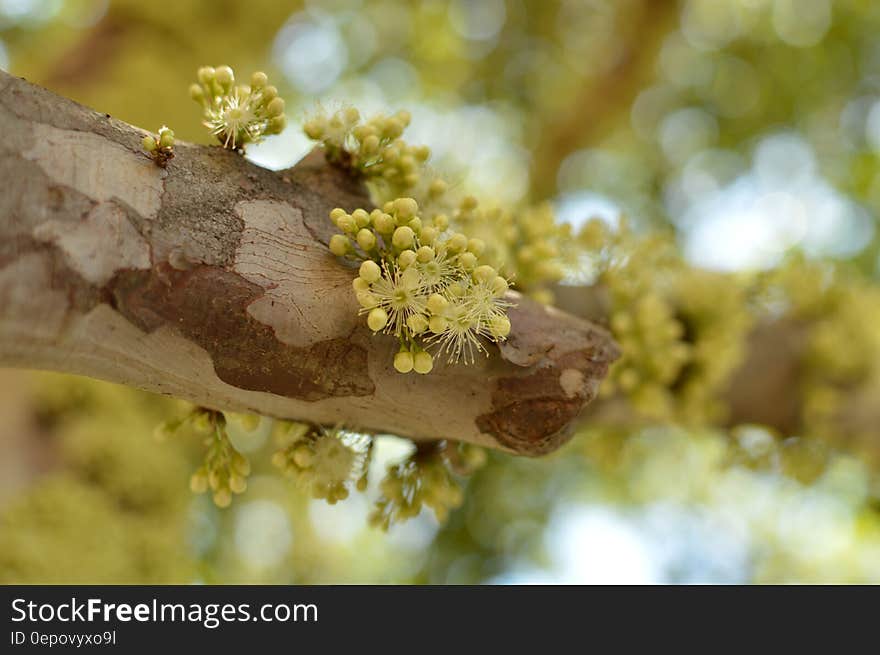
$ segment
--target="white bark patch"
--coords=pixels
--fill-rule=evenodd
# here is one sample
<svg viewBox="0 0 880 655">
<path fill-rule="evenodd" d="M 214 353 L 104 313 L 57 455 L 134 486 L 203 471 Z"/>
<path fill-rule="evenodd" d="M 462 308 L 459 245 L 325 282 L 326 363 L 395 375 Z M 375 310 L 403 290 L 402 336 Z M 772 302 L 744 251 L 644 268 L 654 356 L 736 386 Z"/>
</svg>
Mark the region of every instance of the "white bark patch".
<svg viewBox="0 0 880 655">
<path fill-rule="evenodd" d="M 28 253 L 20 256 L 4 268 L 0 269 L 0 332 L 3 336 L 2 341 L 15 344 L 21 338 L 55 340 L 62 331 L 68 308 L 68 300 L 65 292 L 52 290 L 51 270 L 48 253 Z"/>
<path fill-rule="evenodd" d="M 584 390 L 585 378 L 582 372 L 576 369 L 564 369 L 561 374 L 559 380 L 560 385 L 567 397 L 571 398 L 578 395 L 584 395 Z"/>
<path fill-rule="evenodd" d="M 248 307 L 249 314 L 258 321 L 273 328 L 279 341 L 298 347 L 306 347 L 314 343 L 350 333 L 359 319 L 351 288 L 354 273 L 338 265 L 325 247 L 315 241 L 304 225 L 302 212 L 287 202 L 257 200 L 239 202 L 234 209 L 245 225 L 235 257 L 234 271 L 246 279 L 266 289 L 266 293 Z"/>
<path fill-rule="evenodd" d="M 33 232 L 34 239 L 53 243 L 61 250 L 68 265 L 90 283 L 102 285 L 109 281 L 119 269 L 148 269 L 150 265 L 149 246 L 128 219 L 122 209 L 112 203 L 103 203 L 96 206 L 82 221 L 74 223 L 55 221 L 49 221 L 36 227 Z"/>
<path fill-rule="evenodd" d="M 33 124 L 35 145 L 23 153 L 24 157 L 35 162 L 53 179 L 60 184 L 70 187 L 97 201 L 105 201 L 115 197 L 126 203 L 145 218 L 153 218 L 159 212 L 163 188 L 162 177 L 163 171 L 147 158 L 101 136 L 85 132 L 61 129 L 38 123 Z"/>
</svg>

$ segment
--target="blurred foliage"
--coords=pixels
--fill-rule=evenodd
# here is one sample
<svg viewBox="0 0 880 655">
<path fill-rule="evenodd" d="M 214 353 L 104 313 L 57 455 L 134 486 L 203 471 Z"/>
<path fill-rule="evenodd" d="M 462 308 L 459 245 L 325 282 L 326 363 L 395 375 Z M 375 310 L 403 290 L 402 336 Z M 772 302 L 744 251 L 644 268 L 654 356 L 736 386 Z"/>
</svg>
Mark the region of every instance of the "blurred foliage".
<svg viewBox="0 0 880 655">
<path fill-rule="evenodd" d="M 247 491 L 225 510 L 189 493 L 187 481 L 204 456 L 197 439 L 154 440 L 154 425 L 187 409 L 133 390 L 62 376 L 38 376 L 28 401 L 35 431 L 58 456 L 51 470 L 4 504 L 0 522 L 0 582 L 394 582 L 559 581 L 880 582 L 880 329 L 880 232 L 880 41 L 880 5 L 872 0 L 466 0 L 140 3 L 129 0 L 0 0 L 0 63 L 22 76 L 141 127 L 169 124 L 179 138 L 211 142 L 186 92 L 195 70 L 205 64 L 266 71 L 277 84 L 293 125 L 318 108 L 412 113 L 406 143 L 431 146 L 430 174 L 410 184 L 421 205 L 449 213 L 462 229 L 488 243 L 489 253 L 522 290 L 542 300 L 567 302 L 606 323 L 624 349 L 596 403 L 567 448 L 539 461 L 495 455 L 464 484 L 462 503 L 442 528 L 427 511 L 384 534 L 366 527 L 371 502 L 381 498 L 381 471 L 406 471 L 407 444 L 389 437 L 377 438 L 360 493 L 332 507 L 277 476 L 271 464 L 273 421 L 242 429 L 235 417 L 225 417 L 231 447 L 252 462 Z M 311 145 L 294 126 L 248 151 L 253 161 L 276 168 L 293 164 Z M 768 395 L 769 410 L 743 417 L 737 394 Z M 792 372 L 761 369 L 761 359 L 782 351 L 795 353 Z M 757 338 L 769 332 L 776 340 L 757 351 Z M 430 187 L 443 178 L 443 192 L 431 198 Z"/>
</svg>

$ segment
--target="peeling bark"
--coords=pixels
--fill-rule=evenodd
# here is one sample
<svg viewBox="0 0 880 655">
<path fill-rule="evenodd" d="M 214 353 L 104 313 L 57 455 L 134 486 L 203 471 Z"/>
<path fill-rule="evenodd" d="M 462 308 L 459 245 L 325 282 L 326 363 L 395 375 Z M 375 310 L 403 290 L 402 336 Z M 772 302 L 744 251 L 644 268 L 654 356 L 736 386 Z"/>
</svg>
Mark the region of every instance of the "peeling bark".
<svg viewBox="0 0 880 655">
<path fill-rule="evenodd" d="M 352 209 L 370 204 L 362 187 L 315 152 L 290 171 L 270 172 L 218 147 L 178 144 L 167 169 L 156 167 L 139 149 L 145 132 L 0 72 L 0 273 L 0 365 L 48 369 L 92 376 L 186 399 L 205 406 L 400 435 L 418 440 L 451 438 L 532 456 L 548 452 L 563 444 L 573 421 L 593 396 L 618 350 L 607 332 L 595 325 L 515 296 L 510 339 L 472 366 L 437 364 L 430 376 L 400 375 L 392 368 L 395 338 L 369 334 L 350 289 L 354 271 L 339 263 L 325 247 L 333 228 L 326 217 L 334 206 Z"/>
</svg>

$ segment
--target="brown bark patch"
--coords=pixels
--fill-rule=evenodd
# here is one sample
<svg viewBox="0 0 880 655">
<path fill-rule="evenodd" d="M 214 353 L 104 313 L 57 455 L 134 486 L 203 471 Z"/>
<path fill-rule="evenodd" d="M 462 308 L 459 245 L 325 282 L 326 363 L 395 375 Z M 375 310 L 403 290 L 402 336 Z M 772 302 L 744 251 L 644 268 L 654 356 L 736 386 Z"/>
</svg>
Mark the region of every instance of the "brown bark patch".
<svg viewBox="0 0 880 655">
<path fill-rule="evenodd" d="M 598 348 L 569 353 L 529 374 L 499 378 L 493 391 L 491 411 L 477 417 L 476 423 L 481 432 L 491 434 L 501 445 L 518 453 L 533 456 L 545 454 L 556 449 L 570 438 L 572 422 L 595 396 L 600 382 L 606 374 L 609 363 L 614 357 Z M 584 383 L 576 393 L 562 385 L 562 376 L 567 371 L 582 372 Z"/>
<path fill-rule="evenodd" d="M 121 271 L 107 286 L 117 311 L 141 329 L 150 332 L 164 325 L 173 326 L 185 337 L 205 349 L 211 357 L 218 377 L 225 382 L 239 388 L 309 401 L 315 401 L 331 397 L 371 395 L 375 387 L 367 374 L 367 353 L 365 348 L 345 338 L 336 338 L 315 343 L 305 348 L 298 348 L 279 341 L 272 329 L 254 319 L 247 311 L 248 306 L 263 295 L 264 289 L 221 267 L 201 266 L 185 271 L 176 270 L 166 263 L 147 271 Z"/>
</svg>

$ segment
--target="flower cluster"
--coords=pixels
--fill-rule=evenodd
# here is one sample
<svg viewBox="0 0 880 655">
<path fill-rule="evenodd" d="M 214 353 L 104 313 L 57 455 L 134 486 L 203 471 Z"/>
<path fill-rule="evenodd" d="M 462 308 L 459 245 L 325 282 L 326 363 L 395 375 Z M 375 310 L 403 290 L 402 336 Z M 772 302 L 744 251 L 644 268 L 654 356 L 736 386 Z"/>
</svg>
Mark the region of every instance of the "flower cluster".
<svg viewBox="0 0 880 655">
<path fill-rule="evenodd" d="M 328 160 L 356 170 L 394 190 L 397 196 L 420 183 L 423 165 L 430 155 L 429 147 L 409 145 L 400 138 L 411 119 L 409 112 L 400 111 L 392 116 L 375 115 L 363 123 L 357 108 L 347 107 L 329 115 L 323 112 L 314 115 L 303 126 L 307 136 L 323 144 Z"/>
<path fill-rule="evenodd" d="M 448 233 L 449 221 L 444 215 L 423 222 L 416 201 L 411 198 L 398 198 L 371 212 L 359 208 L 350 214 L 341 209 L 331 211 L 330 219 L 343 232 L 332 237 L 329 244 L 332 254 L 360 262 L 359 275 L 353 281 L 354 291 L 371 330 L 396 335 L 401 345 L 394 359 L 395 369 L 402 373 L 413 371 L 425 374 L 433 369 L 433 356 L 425 349 L 432 345 L 451 362 L 473 363 L 476 352 L 486 352 L 482 340 L 503 341 L 511 330 L 506 310 L 512 304 L 504 297 L 510 285 L 493 267 L 479 262 L 486 245 L 480 239 L 468 239 L 463 233 Z"/>
<path fill-rule="evenodd" d="M 314 498 L 323 499 L 332 504 L 347 498 L 352 484 L 361 492 L 367 487 L 367 470 L 372 450 L 372 440 L 369 436 L 337 428 L 327 429 L 306 424 L 281 422 L 275 432 L 280 448 L 273 456 L 272 461 L 275 466 L 292 478 Z"/>
<path fill-rule="evenodd" d="M 371 525 L 386 530 L 394 523 L 405 521 L 418 516 L 424 505 L 432 509 L 438 521 L 442 523 L 446 521 L 451 510 L 460 506 L 463 500 L 463 494 L 461 486 L 451 473 L 445 454 L 448 445 L 446 441 L 420 446 L 413 455 L 403 462 L 389 467 L 386 476 L 380 484 L 380 490 L 382 494 L 369 518 Z"/>
<path fill-rule="evenodd" d="M 144 136 L 142 140 L 142 146 L 144 150 L 155 162 L 159 166 L 164 168 L 169 160 L 174 157 L 173 147 L 174 145 L 174 132 L 166 126 L 162 126 L 155 137 L 151 135 Z"/>
<path fill-rule="evenodd" d="M 285 103 L 278 95 L 276 87 L 269 85 L 266 73 L 256 72 L 251 76 L 250 85 L 236 85 L 233 70 L 228 66 L 203 67 L 198 70 L 198 82 L 190 86 L 190 96 L 203 107 L 205 125 L 224 147 L 232 150 L 243 149 L 247 144 L 260 142 L 264 135 L 278 134 L 286 127 Z"/>
<path fill-rule="evenodd" d="M 247 478 L 251 469 L 248 460 L 232 446 L 226 431 L 226 420 L 223 413 L 202 408 L 197 408 L 182 418 L 161 424 L 157 429 L 157 435 L 161 438 L 178 435 L 182 433 L 203 438 L 207 448 L 203 463 L 190 478 L 190 486 L 192 491 L 199 494 L 204 493 L 210 488 L 214 502 L 218 507 L 225 508 L 231 504 L 232 495 L 243 493 L 247 487 Z"/>
</svg>

